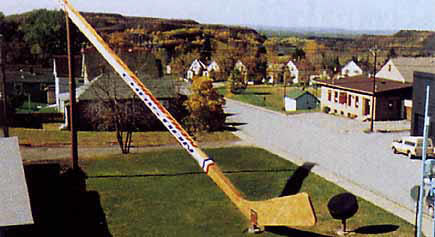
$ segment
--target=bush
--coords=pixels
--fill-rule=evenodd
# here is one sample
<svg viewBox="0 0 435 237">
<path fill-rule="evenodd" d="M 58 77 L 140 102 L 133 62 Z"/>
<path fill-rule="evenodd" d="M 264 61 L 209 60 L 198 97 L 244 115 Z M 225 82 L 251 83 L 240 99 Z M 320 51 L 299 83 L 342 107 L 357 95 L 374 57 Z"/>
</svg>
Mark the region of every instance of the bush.
<svg viewBox="0 0 435 237">
<path fill-rule="evenodd" d="M 322 108 L 322 111 L 325 113 L 329 113 L 331 109 L 328 107 L 326 106 Z"/>
</svg>

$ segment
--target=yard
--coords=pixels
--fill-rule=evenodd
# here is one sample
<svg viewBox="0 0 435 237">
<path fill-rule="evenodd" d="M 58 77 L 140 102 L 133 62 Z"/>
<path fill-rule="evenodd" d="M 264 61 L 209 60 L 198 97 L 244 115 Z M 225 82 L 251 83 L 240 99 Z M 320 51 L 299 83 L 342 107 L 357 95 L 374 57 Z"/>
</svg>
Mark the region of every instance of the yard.
<svg viewBox="0 0 435 237">
<path fill-rule="evenodd" d="M 41 146 L 57 146 L 70 145 L 70 131 L 60 131 L 58 128 L 59 124 L 46 124 L 43 129 L 10 128 L 10 136 L 18 136 L 21 145 L 36 147 Z M 178 144 L 177 142 L 169 132 L 165 131 L 160 131 L 156 132 L 133 132 L 132 145 L 137 147 L 146 146 L 152 146 Z M 78 143 L 79 147 L 105 147 L 115 145 L 117 145 L 116 134 L 115 132 L 98 132 L 78 131 Z M 221 132 L 203 133 L 195 137 L 198 142 L 211 142 L 234 141 L 238 140 L 238 138 L 230 132 L 226 131 Z"/>
<path fill-rule="evenodd" d="M 184 151 L 176 149 L 138 154 L 106 156 L 84 161 L 83 168 L 89 177 L 87 181 L 87 189 L 99 192 L 103 209 L 106 216 L 109 229 L 113 236 L 245 236 L 244 230 L 248 227 L 248 222 L 236 208 L 205 174 L 201 172 L 196 163 Z M 214 158 L 234 184 L 251 200 L 263 200 L 300 191 L 309 193 L 317 216 L 317 224 L 310 228 L 292 229 L 285 227 L 267 228 L 267 231 L 259 236 L 335 236 L 334 231 L 340 226 L 340 221 L 332 220 L 326 206 L 329 199 L 344 190 L 314 174 L 308 172 L 283 159 L 264 150 L 256 148 L 235 148 L 208 149 L 207 153 Z M 379 236 L 413 236 L 414 230 L 412 225 L 362 199 L 358 199 L 359 205 L 358 213 L 348 221 L 348 229 L 356 231 L 352 236 L 364 236 L 375 233 Z"/>
<path fill-rule="evenodd" d="M 302 90 L 297 87 L 291 86 L 287 86 L 285 89 L 283 85 L 270 86 L 272 85 L 249 85 L 247 89 L 243 92 L 239 94 L 235 94 L 229 93 L 226 87 L 218 88 L 218 91 L 227 98 L 236 100 L 257 106 L 264 107 L 271 110 L 278 111 L 284 111 L 284 99 L 283 101 L 284 93 L 284 89 L 287 96 Z M 314 95 L 318 97 L 320 90 L 316 91 L 316 89 L 310 87 L 305 89 Z M 318 109 L 310 110 L 311 111 L 319 111 Z"/>
</svg>

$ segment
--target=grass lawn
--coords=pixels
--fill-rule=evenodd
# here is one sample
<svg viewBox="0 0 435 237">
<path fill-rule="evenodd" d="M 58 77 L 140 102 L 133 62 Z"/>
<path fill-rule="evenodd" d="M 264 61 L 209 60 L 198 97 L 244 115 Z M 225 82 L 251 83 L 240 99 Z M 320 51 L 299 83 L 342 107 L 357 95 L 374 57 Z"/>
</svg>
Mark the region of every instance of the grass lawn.
<svg viewBox="0 0 435 237">
<path fill-rule="evenodd" d="M 250 85 L 245 91 L 240 94 L 234 94 L 228 93 L 228 90 L 224 87 L 218 88 L 218 91 L 223 95 L 228 98 L 236 100 L 254 105 L 264 107 L 276 111 L 284 111 L 284 103 L 283 99 L 284 95 L 284 87 L 281 85 L 274 86 L 268 85 Z M 286 87 L 286 94 L 288 95 L 301 89 L 297 87 Z M 308 91 L 314 95 L 321 93 L 312 88 L 307 88 Z M 319 111 L 317 109 L 310 111 Z M 301 112 L 307 112 L 305 111 L 298 111 Z"/>
<path fill-rule="evenodd" d="M 45 129 L 34 129 L 14 128 L 10 128 L 10 135 L 19 137 L 20 144 L 24 145 L 39 146 L 53 146 L 66 145 L 70 144 L 70 131 L 59 131 L 56 127 L 55 129 L 50 126 L 44 126 Z M 115 132 L 96 132 L 78 131 L 78 143 L 80 147 L 101 147 L 113 145 L 117 145 L 117 142 Z M 151 146 L 158 145 L 177 144 L 177 142 L 169 132 L 164 131 L 160 132 L 137 132 L 133 133 L 132 145 L 137 146 Z M 223 132 L 217 132 L 200 134 L 195 138 L 199 142 L 210 142 L 233 141 L 239 140 L 238 138 L 230 132 L 225 131 Z"/>
<path fill-rule="evenodd" d="M 248 226 L 248 222 L 224 194 L 199 168 L 195 162 L 182 150 L 170 150 L 123 156 L 115 155 L 100 157 L 85 162 L 82 167 L 90 177 L 87 181 L 88 190 L 95 190 L 99 193 L 110 231 L 113 236 L 244 236 L 251 235 L 243 232 Z M 287 161 L 262 149 L 254 148 L 236 148 L 207 149 L 207 153 L 214 158 L 224 171 L 234 171 L 226 174 L 237 187 L 251 200 L 262 200 L 279 196 L 290 183 L 299 186 L 295 180 L 303 181 L 300 191 L 309 193 L 316 212 L 318 222 L 314 227 L 297 229 L 281 228 L 272 228 L 258 236 L 335 236 L 334 231 L 339 228 L 340 222 L 331 218 L 326 207 L 328 201 L 332 196 L 346 191 L 312 173 L 307 176 L 296 177 L 298 167 Z M 375 233 L 379 236 L 413 236 L 414 230 L 412 225 L 362 199 L 358 199 L 359 203 L 359 212 L 347 221 L 348 229 L 358 231 L 351 236 L 366 236 L 371 233 Z"/>
<path fill-rule="evenodd" d="M 39 110 L 42 108 L 48 105 L 47 104 L 36 102 L 29 101 L 31 102 L 29 102 L 27 101 L 22 104 L 22 105 L 17 108 L 16 107 L 16 112 L 28 113 L 40 111 Z"/>
</svg>

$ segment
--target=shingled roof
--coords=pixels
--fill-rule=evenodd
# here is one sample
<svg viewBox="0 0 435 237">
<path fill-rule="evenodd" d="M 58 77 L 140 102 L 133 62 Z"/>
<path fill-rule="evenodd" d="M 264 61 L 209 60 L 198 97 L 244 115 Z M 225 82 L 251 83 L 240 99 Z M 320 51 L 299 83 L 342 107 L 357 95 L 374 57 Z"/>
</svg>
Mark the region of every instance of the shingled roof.
<svg viewBox="0 0 435 237">
<path fill-rule="evenodd" d="M 156 59 L 153 54 L 146 50 L 136 49 L 119 49 L 116 53 L 128 66 L 139 78 L 148 79 L 152 79 L 160 77 L 159 71 Z M 85 56 L 86 72 L 90 81 L 102 74 L 110 73 L 114 73 L 113 69 L 101 55 L 97 52 L 95 48 L 89 48 L 84 50 Z"/>
<path fill-rule="evenodd" d="M 78 100 L 91 100 L 100 99 L 104 100 L 115 97 L 119 99 L 125 99 L 132 98 L 134 94 L 130 87 L 123 81 L 119 77 L 114 74 L 103 74 L 92 81 L 88 84 L 83 86 L 82 90 L 78 96 Z M 185 94 L 187 90 L 184 82 L 173 79 L 164 78 L 162 79 L 153 79 L 141 80 L 144 84 L 152 93 L 156 98 L 161 99 L 166 99 L 175 98 L 179 94 Z"/>
<path fill-rule="evenodd" d="M 370 95 L 373 94 L 373 77 L 368 78 L 367 76 L 361 75 L 359 76 L 349 77 L 342 79 L 338 80 L 318 81 L 317 83 L 323 86 L 341 89 L 348 90 Z M 376 77 L 375 86 L 375 92 L 376 94 L 385 92 L 390 91 L 408 88 L 412 87 L 412 83 L 403 83 L 381 78 Z"/>
<path fill-rule="evenodd" d="M 31 73 L 27 71 L 6 71 L 5 74 L 6 82 L 9 83 L 15 82 L 32 83 L 54 83 L 54 79 L 52 74 L 49 72 L 39 72 Z"/>
</svg>

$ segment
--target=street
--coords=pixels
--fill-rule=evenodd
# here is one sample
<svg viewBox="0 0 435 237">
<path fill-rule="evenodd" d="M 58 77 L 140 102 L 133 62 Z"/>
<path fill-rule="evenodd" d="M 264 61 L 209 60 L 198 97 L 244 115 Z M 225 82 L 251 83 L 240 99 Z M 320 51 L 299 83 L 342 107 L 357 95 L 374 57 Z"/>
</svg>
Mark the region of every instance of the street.
<svg viewBox="0 0 435 237">
<path fill-rule="evenodd" d="M 420 183 L 420 160 L 409 160 L 406 156 L 392 154 L 391 143 L 394 138 L 409 135 L 409 132 L 376 133 L 365 133 L 370 123 L 334 116 L 319 112 L 288 115 L 273 112 L 227 99 L 226 112 L 231 114 L 226 121 L 238 124 L 236 134 L 255 145 L 276 153 L 293 162 L 300 165 L 304 162 L 312 162 L 317 164 L 312 171 L 339 184 L 350 191 L 399 216 L 412 223 L 415 219 L 415 204 L 410 195 L 410 189 Z M 430 225 L 426 225 L 425 232 L 430 231 Z"/>
</svg>

